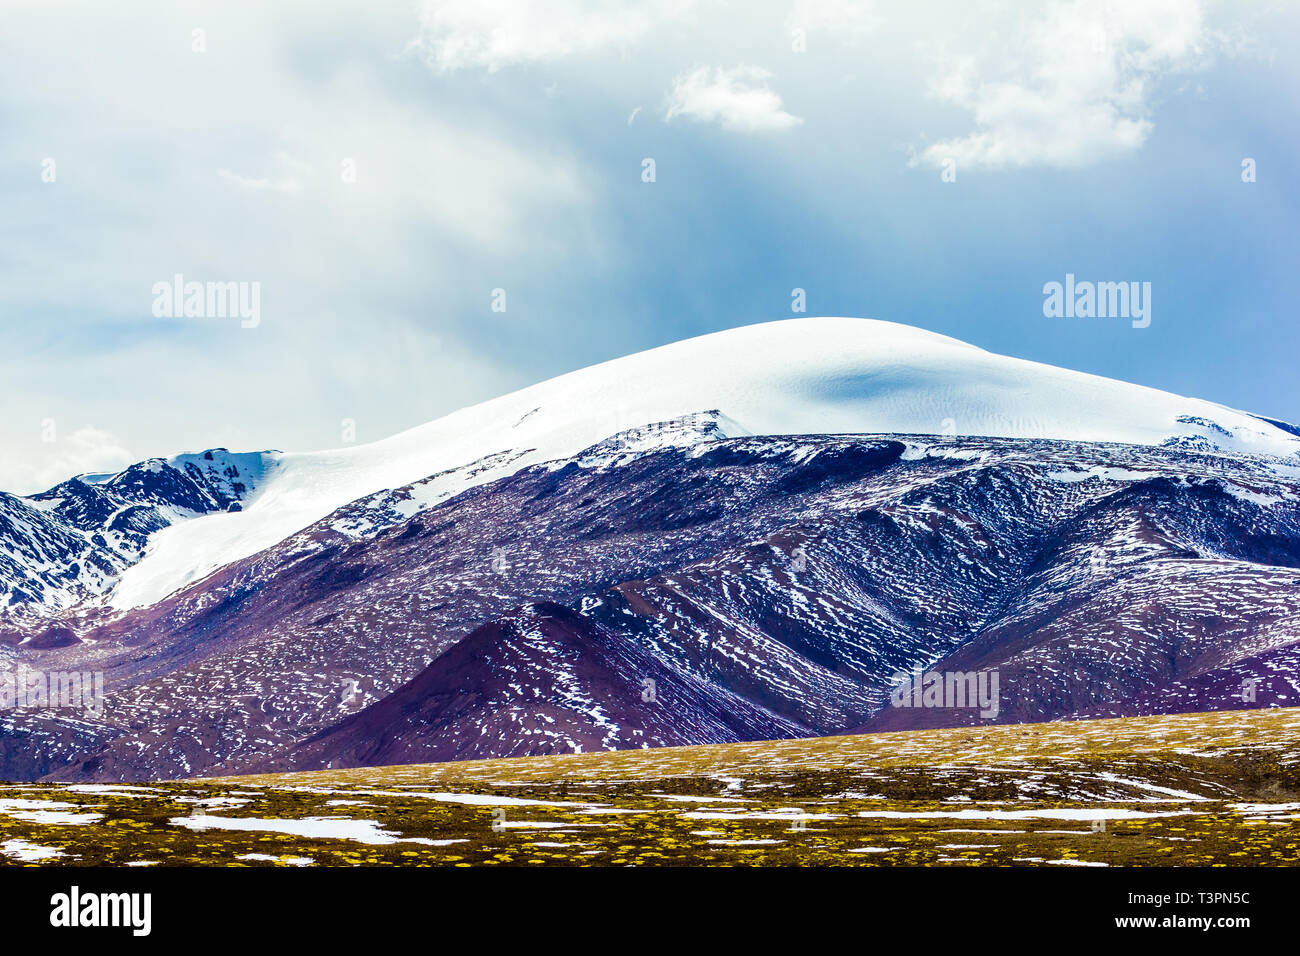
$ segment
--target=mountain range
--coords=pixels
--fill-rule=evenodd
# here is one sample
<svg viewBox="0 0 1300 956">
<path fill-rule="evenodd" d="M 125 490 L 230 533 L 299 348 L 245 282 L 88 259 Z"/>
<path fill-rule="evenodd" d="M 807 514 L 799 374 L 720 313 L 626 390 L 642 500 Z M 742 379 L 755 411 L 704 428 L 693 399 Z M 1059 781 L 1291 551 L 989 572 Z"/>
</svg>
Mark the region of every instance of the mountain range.
<svg viewBox="0 0 1300 956">
<path fill-rule="evenodd" d="M 37 496 L 0 495 L 0 669 L 103 671 L 109 696 L 103 715 L 48 708 L 0 710 L 0 778 L 123 780 L 707 743 L 964 724 L 1294 705 L 1300 698 L 1300 429 L 1212 403 L 1001 356 L 909 326 L 859 319 L 798 319 L 733 329 L 593 366 L 461 411 L 381 442 L 316 453 L 209 451 L 141 463 L 115 475 L 76 476 Z M 996 671 L 1001 705 L 992 719 L 970 708 L 892 706 L 901 674 Z"/>
</svg>

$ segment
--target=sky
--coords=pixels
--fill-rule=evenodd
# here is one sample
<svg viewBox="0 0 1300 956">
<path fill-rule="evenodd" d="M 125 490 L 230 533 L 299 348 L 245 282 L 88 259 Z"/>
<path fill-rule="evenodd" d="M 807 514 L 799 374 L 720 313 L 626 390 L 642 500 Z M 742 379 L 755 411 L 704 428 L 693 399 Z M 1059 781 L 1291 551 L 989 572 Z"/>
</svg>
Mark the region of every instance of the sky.
<svg viewBox="0 0 1300 956">
<path fill-rule="evenodd" d="M 1001 353 L 1131 381 L 1299 422 L 1297 312 L 1300 4 L 1172 0 L 894 3 L 518 0 L 368 2 L 72 3 L 6 0 L 0 39 L 0 366 L 0 489 L 29 494 L 72 475 L 205 448 L 308 450 L 379 438 L 556 374 L 691 336 L 800 314 L 864 316 L 920 326 Z M 1044 315 L 1045 284 L 1077 280 L 1150 283 L 1150 325 L 1136 329 L 1128 319 Z M 202 295 L 189 316 L 168 291 L 179 274 L 183 283 L 238 283 L 246 313 L 224 315 Z"/>
</svg>

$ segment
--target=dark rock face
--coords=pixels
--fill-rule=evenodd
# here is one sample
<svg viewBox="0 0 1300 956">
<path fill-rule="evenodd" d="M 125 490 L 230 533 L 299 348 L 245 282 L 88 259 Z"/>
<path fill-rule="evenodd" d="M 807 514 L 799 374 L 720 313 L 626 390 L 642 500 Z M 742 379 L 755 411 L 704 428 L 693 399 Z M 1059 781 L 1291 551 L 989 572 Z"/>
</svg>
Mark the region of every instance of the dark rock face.
<svg viewBox="0 0 1300 956">
<path fill-rule="evenodd" d="M 222 448 L 182 457 L 168 461 L 154 459 L 136 464 L 109 478 L 83 476 L 70 479 L 47 491 L 26 498 L 0 493 L 0 613 L 49 614 L 105 593 L 120 573 L 139 559 L 152 535 L 176 521 L 239 508 L 241 500 L 250 493 L 270 459 L 268 453 L 232 454 Z"/>
<path fill-rule="evenodd" d="M 37 760 L 49 716 L 0 712 L 0 775 L 106 780 L 483 757 L 951 725 L 1298 703 L 1300 693 L 1300 473 L 1294 465 L 1163 448 L 1021 440 L 887 436 L 709 439 L 693 446 L 623 454 L 612 439 L 569 461 L 525 469 L 409 516 L 410 489 L 394 489 L 353 503 L 262 553 L 231 565 L 148 609 L 73 622 L 78 644 L 21 652 L 33 667 L 66 664 L 107 671 L 110 695 L 106 717 L 77 727 L 76 755 Z M 912 669 L 997 672 L 1000 702 L 995 719 L 963 707 L 894 708 L 890 690 Z"/>
</svg>

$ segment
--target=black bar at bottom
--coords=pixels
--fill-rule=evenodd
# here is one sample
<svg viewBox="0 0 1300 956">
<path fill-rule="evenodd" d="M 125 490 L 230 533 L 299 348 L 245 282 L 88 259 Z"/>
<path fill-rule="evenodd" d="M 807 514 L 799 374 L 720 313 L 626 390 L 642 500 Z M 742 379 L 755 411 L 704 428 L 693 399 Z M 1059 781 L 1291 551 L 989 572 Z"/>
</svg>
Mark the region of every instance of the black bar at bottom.
<svg viewBox="0 0 1300 956">
<path fill-rule="evenodd" d="M 964 869 L 551 869 L 154 869 L 0 868 L 0 921 L 6 941 L 112 938 L 131 944 L 240 940 L 259 943 L 373 943 L 445 932 L 444 944 L 517 940 L 532 946 L 545 939 L 597 942 L 596 928 L 653 944 L 684 933 L 718 940 L 767 942 L 778 927 L 816 940 L 832 929 L 875 943 L 891 938 L 920 945 L 972 944 L 994 932 L 998 942 L 1038 941 L 1046 931 L 1062 941 L 1129 936 L 1183 938 L 1193 933 L 1226 945 L 1260 929 L 1275 935 L 1293 927 L 1300 873 L 1285 869 Z M 148 894 L 148 935 L 143 935 L 144 896 L 123 898 L 115 894 Z M 87 921 L 112 922 L 116 909 L 118 926 L 70 925 Z M 80 913 L 72 918 L 73 888 Z"/>
</svg>

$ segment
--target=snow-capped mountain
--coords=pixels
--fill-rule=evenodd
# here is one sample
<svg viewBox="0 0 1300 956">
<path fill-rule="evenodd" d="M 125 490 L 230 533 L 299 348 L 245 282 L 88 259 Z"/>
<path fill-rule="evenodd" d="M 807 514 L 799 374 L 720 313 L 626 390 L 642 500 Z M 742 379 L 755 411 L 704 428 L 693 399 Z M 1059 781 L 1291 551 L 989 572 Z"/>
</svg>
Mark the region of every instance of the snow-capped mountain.
<svg viewBox="0 0 1300 956">
<path fill-rule="evenodd" d="M 639 426 L 675 420 L 710 408 L 721 411 L 728 435 L 901 433 L 1122 442 L 1290 456 L 1300 453 L 1300 436 L 1260 418 L 1210 403 L 1094 376 L 993 354 L 950 338 L 895 323 L 851 318 L 809 318 L 766 323 L 698 337 L 576 371 L 449 415 L 381 442 L 330 451 L 279 455 L 271 472 L 240 513 L 173 525 L 154 537 L 147 556 L 123 574 L 109 599 L 115 608 L 144 607 L 230 562 L 259 552 L 354 500 L 383 490 L 404 487 L 436 473 L 472 475 L 479 484 L 531 464 L 568 458 L 610 436 Z"/>
<path fill-rule="evenodd" d="M 0 526 L 5 546 L 22 558 L 34 515 L 49 521 L 41 565 L 61 597 L 0 627 L 0 657 L 37 668 L 105 671 L 111 700 L 103 718 L 36 709 L 0 712 L 0 777 L 112 779 L 689 743 L 965 722 L 971 714 L 890 708 L 896 675 L 917 667 L 998 670 L 1004 678 L 999 721 L 1245 705 L 1240 682 L 1258 681 L 1251 707 L 1300 701 L 1300 439 L 1289 427 L 1208 403 L 989 354 L 956 341 L 888 323 L 820 318 L 772 323 L 694 339 L 563 376 L 374 444 L 325 453 L 189 456 L 66 485 L 30 499 L 3 499 L 25 521 Z M 104 549 L 103 564 L 77 592 L 69 568 L 83 541 Z"/>
</svg>

